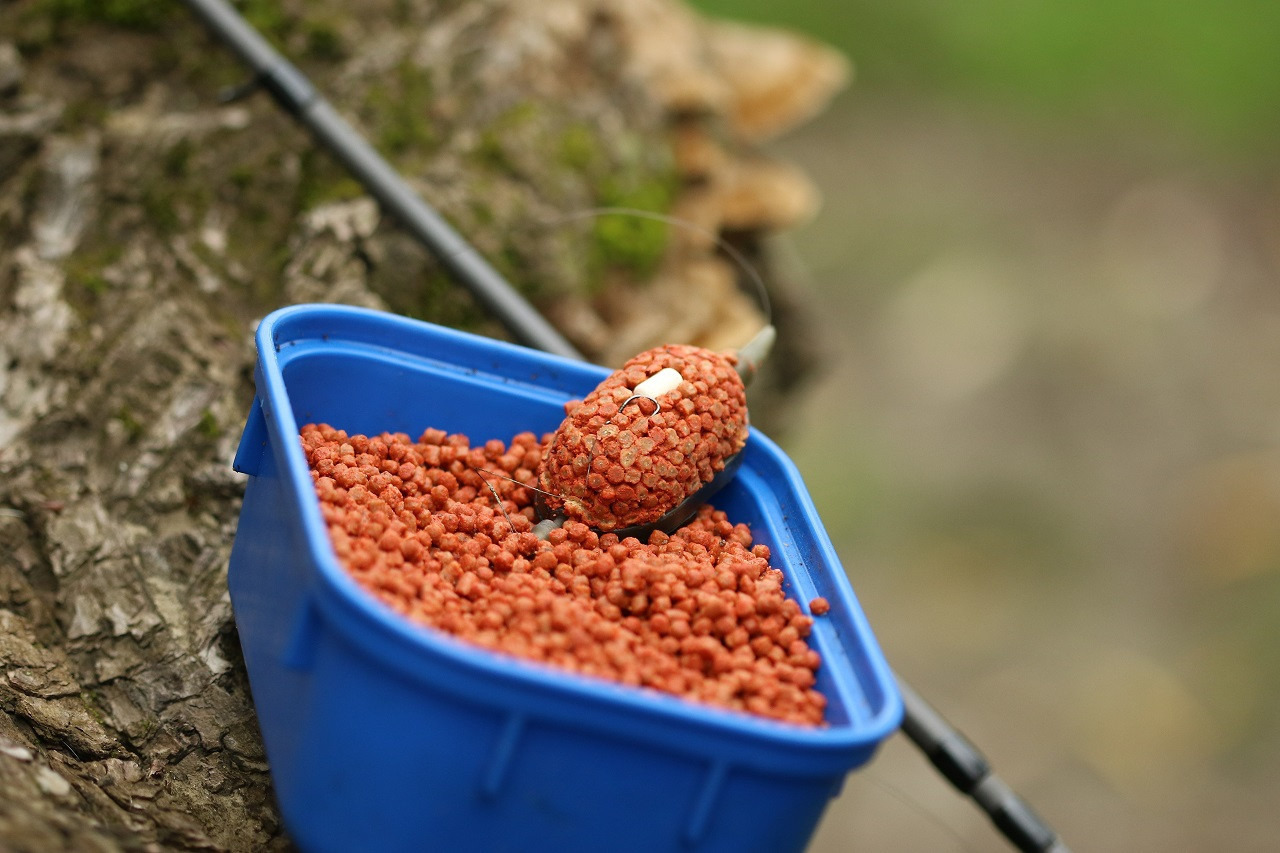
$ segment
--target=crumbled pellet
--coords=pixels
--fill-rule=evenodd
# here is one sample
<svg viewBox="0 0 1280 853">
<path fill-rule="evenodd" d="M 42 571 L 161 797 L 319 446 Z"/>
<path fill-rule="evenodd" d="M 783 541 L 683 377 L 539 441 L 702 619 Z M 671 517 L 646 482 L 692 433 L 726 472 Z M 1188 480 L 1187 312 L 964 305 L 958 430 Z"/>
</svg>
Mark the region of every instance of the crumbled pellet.
<svg viewBox="0 0 1280 853">
<path fill-rule="evenodd" d="M 821 658 L 806 642 L 813 620 L 782 592 L 782 573 L 769 565 L 769 548 L 752 544 L 749 528 L 731 523 L 723 513 L 705 506 L 694 520 L 670 536 L 656 531 L 645 541 L 598 532 L 580 520 L 571 520 L 543 541 L 534 536 L 533 469 L 550 439 L 523 432 L 508 445 L 493 439 L 474 449 L 466 436 L 427 429 L 415 443 L 406 435 L 350 436 L 327 425 L 303 426 L 301 438 L 337 558 L 365 590 L 402 616 L 494 651 L 538 661 L 569 671 L 800 725 L 822 725 L 826 700 L 813 686 Z M 519 482 L 484 473 L 501 471 Z M 808 610 L 820 616 L 815 598 Z"/>
</svg>

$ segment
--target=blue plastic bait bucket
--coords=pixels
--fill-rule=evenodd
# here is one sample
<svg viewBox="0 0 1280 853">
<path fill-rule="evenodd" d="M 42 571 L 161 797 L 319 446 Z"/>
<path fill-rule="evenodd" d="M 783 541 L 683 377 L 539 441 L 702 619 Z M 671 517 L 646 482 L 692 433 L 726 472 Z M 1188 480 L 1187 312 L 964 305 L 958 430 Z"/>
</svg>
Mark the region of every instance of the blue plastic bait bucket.
<svg viewBox="0 0 1280 853">
<path fill-rule="evenodd" d="M 297 431 L 302 423 L 325 422 L 351 433 L 404 432 L 416 437 L 427 426 L 467 434 L 473 443 L 556 429 L 566 400 L 582 397 L 609 374 L 605 369 L 392 315 L 347 307 L 311 305 L 286 308 L 264 318 L 258 329 L 257 392 L 234 465 L 249 476 L 229 568 L 231 599 L 280 809 L 289 834 L 307 851 L 791 851 L 804 849 L 828 801 L 899 723 L 902 708 L 891 675 L 794 466 L 769 439 L 753 431 L 739 473 L 713 502 L 768 547 L 802 609 L 817 595 L 830 601 L 830 614 L 816 619 L 810 639 L 823 661 L 816 686 L 828 699 L 826 727 L 809 728 L 770 721 L 499 655 L 405 620 L 364 592 L 339 565 L 323 522 Z"/>
</svg>

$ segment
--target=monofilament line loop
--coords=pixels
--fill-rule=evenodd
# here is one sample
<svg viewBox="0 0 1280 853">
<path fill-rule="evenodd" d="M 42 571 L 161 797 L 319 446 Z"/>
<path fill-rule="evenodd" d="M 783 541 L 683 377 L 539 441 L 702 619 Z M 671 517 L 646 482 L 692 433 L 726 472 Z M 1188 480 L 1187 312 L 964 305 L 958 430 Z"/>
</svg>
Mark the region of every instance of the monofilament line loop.
<svg viewBox="0 0 1280 853">
<path fill-rule="evenodd" d="M 482 475 L 485 473 L 491 473 L 472 465 L 468 466 L 478 474 L 486 486 L 493 498 L 498 508 L 508 523 L 511 534 L 516 532 L 515 526 L 510 516 L 506 511 L 502 500 L 497 491 L 489 480 Z"/>
<path fill-rule="evenodd" d="M 567 497 L 550 492 L 508 476 L 489 470 L 472 466 L 473 470 L 483 474 L 488 474 L 508 481 L 524 488 L 561 500 L 567 500 Z"/>
</svg>

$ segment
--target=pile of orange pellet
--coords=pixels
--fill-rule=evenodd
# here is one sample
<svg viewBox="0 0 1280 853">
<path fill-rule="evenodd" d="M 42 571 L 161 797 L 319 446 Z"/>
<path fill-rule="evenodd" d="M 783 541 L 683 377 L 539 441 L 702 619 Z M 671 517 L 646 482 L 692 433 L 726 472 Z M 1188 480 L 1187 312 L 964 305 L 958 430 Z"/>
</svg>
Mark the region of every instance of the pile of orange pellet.
<svg viewBox="0 0 1280 853">
<path fill-rule="evenodd" d="M 821 725 L 826 701 L 813 685 L 821 657 L 806 642 L 813 621 L 782 590 L 782 572 L 769 566 L 767 546 L 753 545 L 749 529 L 708 508 L 671 536 L 655 531 L 646 542 L 596 532 L 573 520 L 540 541 L 532 531 L 535 515 L 532 484 L 548 440 L 523 432 L 508 445 L 497 439 L 472 448 L 467 437 L 428 429 L 415 443 L 403 433 L 367 437 L 310 424 L 300 434 L 336 555 L 362 587 L 405 617 L 489 649 L 584 674 L 797 724 Z"/>
</svg>

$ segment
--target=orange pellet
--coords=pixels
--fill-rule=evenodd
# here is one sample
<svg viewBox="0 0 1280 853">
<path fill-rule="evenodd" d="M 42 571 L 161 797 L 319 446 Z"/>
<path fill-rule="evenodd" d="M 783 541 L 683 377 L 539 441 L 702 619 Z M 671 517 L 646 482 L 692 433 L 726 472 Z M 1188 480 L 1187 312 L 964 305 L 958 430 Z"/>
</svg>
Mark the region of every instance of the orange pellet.
<svg viewBox="0 0 1280 853">
<path fill-rule="evenodd" d="M 810 612 L 815 616 L 822 616 L 827 614 L 830 609 L 830 605 L 825 597 L 816 597 L 810 600 L 809 605 Z"/>
<path fill-rule="evenodd" d="M 492 439 L 473 449 L 467 437 L 428 428 L 415 443 L 407 435 L 351 436 L 325 425 L 307 425 L 300 436 L 337 557 L 364 589 L 404 617 L 499 653 L 540 661 L 562 669 L 799 725 L 823 725 L 826 700 L 813 686 L 821 660 L 806 640 L 812 620 L 782 592 L 782 573 L 768 564 L 769 549 L 752 545 L 750 531 L 709 507 L 675 534 L 652 533 L 646 542 L 600 533 L 580 521 L 570 521 L 541 542 L 531 531 L 536 516 L 529 487 L 550 440 L 522 432 L 508 444 Z M 644 445 L 643 429 L 632 424 L 626 436 L 611 434 L 621 450 Z M 653 433 L 667 415 L 628 405 Z M 828 612 L 824 598 L 808 603 L 814 616 Z M 618 410 L 612 399 L 601 401 L 598 411 Z M 609 488 L 611 466 L 597 460 Z M 484 472 L 501 471 L 518 483 Z"/>
</svg>

